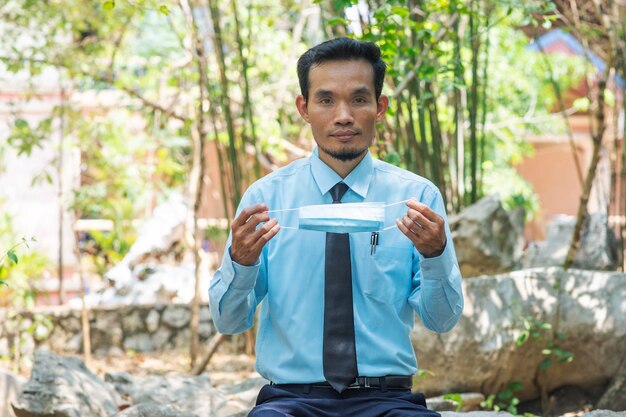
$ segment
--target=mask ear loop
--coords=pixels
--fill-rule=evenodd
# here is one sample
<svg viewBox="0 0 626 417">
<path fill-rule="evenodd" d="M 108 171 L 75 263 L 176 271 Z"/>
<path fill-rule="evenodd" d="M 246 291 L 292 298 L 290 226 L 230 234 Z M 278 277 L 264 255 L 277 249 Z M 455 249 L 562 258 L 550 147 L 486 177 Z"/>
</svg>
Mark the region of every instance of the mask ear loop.
<svg viewBox="0 0 626 417">
<path fill-rule="evenodd" d="M 385 208 L 388 207 L 405 203 L 409 201 L 411 199 L 407 199 L 405 200 L 404 200 L 386 205 L 385 204 Z M 397 225 L 395 223 L 394 225 L 386 227 L 380 230 L 380 232 L 382 232 L 396 228 L 397 228 Z"/>
<path fill-rule="evenodd" d="M 284 212 L 293 211 L 299 210 L 299 208 L 287 208 L 289 209 L 284 209 L 270 210 L 264 211 L 269 214 L 270 213 Z M 299 230 L 299 228 L 297 227 L 292 227 L 280 225 L 281 230 L 282 229 L 295 230 Z"/>
</svg>

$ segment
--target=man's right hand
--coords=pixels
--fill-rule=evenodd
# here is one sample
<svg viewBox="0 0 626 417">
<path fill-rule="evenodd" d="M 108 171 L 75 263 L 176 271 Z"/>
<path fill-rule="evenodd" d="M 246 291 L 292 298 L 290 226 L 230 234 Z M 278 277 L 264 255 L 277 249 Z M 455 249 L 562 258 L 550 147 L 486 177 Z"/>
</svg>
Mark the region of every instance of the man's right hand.
<svg viewBox="0 0 626 417">
<path fill-rule="evenodd" d="M 268 207 L 264 204 L 257 204 L 244 208 L 241 212 L 234 220 L 231 226 L 232 241 L 230 255 L 232 260 L 238 264 L 248 266 L 255 264 L 259 257 L 265 244 L 277 234 L 280 228 L 277 222 L 276 218 L 270 219 L 268 212 Z M 257 229 L 258 224 L 265 222 L 262 226 Z"/>
</svg>

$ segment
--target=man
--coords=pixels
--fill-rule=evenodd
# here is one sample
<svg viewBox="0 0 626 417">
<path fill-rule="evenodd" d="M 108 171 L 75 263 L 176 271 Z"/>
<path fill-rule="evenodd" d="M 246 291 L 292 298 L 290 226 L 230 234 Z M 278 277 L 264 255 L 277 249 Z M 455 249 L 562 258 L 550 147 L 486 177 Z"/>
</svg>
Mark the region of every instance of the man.
<svg viewBox="0 0 626 417">
<path fill-rule="evenodd" d="M 221 266 L 210 284 L 210 304 L 213 320 L 221 333 L 238 333 L 252 327 L 257 304 L 262 304 L 257 339 L 257 371 L 272 383 L 263 387 L 250 416 L 356 416 L 438 416 L 427 408 L 422 394 L 411 394 L 412 375 L 418 370 L 409 334 L 416 311 L 425 327 L 437 332 L 449 332 L 458 321 L 463 308 L 460 275 L 440 193 L 427 179 L 372 158 L 368 149 L 375 137 L 377 123 L 383 119 L 389 99 L 381 93 L 386 68 L 377 45 L 341 38 L 322 43 L 303 54 L 297 62 L 301 93 L 296 100 L 297 109 L 311 128 L 317 147 L 310 157 L 298 160 L 260 179 L 247 190 L 238 209 Z M 384 227 L 352 233 L 336 233 L 348 222 L 354 226 L 364 218 L 354 214 L 354 206 L 339 203 L 384 202 Z M 321 205 L 340 214 L 317 220 L 325 225 L 315 230 L 305 230 L 301 206 Z"/>
</svg>

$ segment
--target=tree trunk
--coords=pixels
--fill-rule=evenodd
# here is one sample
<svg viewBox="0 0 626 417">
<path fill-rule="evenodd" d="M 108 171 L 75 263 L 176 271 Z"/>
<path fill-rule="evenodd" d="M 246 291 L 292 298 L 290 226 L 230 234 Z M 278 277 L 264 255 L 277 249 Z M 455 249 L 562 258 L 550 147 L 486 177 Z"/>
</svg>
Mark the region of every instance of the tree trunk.
<svg viewBox="0 0 626 417">
<path fill-rule="evenodd" d="M 197 163 L 197 169 L 191 171 L 197 175 L 193 182 L 195 186 L 193 202 L 193 243 L 195 282 L 194 296 L 191 303 L 190 332 L 190 358 L 191 368 L 195 366 L 199 348 L 199 316 L 201 297 L 201 287 L 205 263 L 202 245 L 203 239 L 199 225 L 199 220 L 205 185 L 206 165 L 206 157 L 205 153 L 207 137 L 205 125 L 204 108 L 207 91 L 207 76 L 205 51 L 203 42 L 198 33 L 198 27 L 191 4 L 186 3 L 188 19 L 191 29 L 194 53 L 198 74 L 199 99 L 196 108 L 196 115 L 195 132 L 192 131 L 192 136 L 195 136 L 193 151 L 194 166 Z"/>
<path fill-rule="evenodd" d="M 64 160 L 65 124 L 65 91 L 61 80 L 60 82 L 61 102 L 59 120 L 59 147 L 57 163 L 58 191 L 57 189 L 58 205 L 58 220 L 59 224 L 58 231 L 58 241 L 59 245 L 58 252 L 58 268 L 59 290 L 59 305 L 65 304 L 65 290 L 63 269 L 64 263 L 63 254 L 64 238 L 63 234 L 65 209 L 63 188 L 64 184 L 63 178 Z"/>
<path fill-rule="evenodd" d="M 597 97 L 594 109 L 595 121 L 595 128 L 592 134 L 593 146 L 592 157 L 585 180 L 582 193 L 580 199 L 574 231 L 571 243 L 563 266 L 567 269 L 572 266 L 574 258 L 579 247 L 584 223 L 587 212 L 587 206 L 592 186 L 595 178 L 596 170 L 599 160 L 602 140 L 606 125 L 604 103 L 604 97 L 608 72 L 603 75 L 598 84 L 598 88 Z M 611 68 L 611 66 L 607 64 L 607 68 Z"/>
</svg>

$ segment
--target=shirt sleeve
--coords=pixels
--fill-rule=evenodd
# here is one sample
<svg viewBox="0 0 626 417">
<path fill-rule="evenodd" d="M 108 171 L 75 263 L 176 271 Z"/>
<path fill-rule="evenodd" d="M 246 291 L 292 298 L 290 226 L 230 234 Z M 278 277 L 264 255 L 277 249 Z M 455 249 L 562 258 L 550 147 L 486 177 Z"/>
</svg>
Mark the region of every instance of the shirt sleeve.
<svg viewBox="0 0 626 417">
<path fill-rule="evenodd" d="M 438 189 L 430 193 L 425 193 L 426 201 L 422 201 L 445 220 L 446 244 L 444 250 L 439 256 L 431 258 L 425 258 L 414 249 L 413 266 L 413 289 L 409 299 L 409 303 L 419 316 L 425 327 L 435 332 L 442 333 L 448 332 L 456 325 L 460 318 L 464 307 L 460 270 L 458 264 L 442 197 Z"/>
<path fill-rule="evenodd" d="M 218 331 L 225 334 L 233 334 L 240 333 L 252 327 L 256 308 L 266 294 L 265 259 L 267 253 L 265 248 L 256 263 L 250 266 L 239 265 L 231 259 L 230 253 L 232 237 L 231 231 L 227 241 L 221 266 L 215 273 L 211 281 L 209 291 L 209 306 L 212 319 Z M 256 203 L 249 190 L 244 195 L 237 210 L 237 216 L 242 209 Z"/>
</svg>

